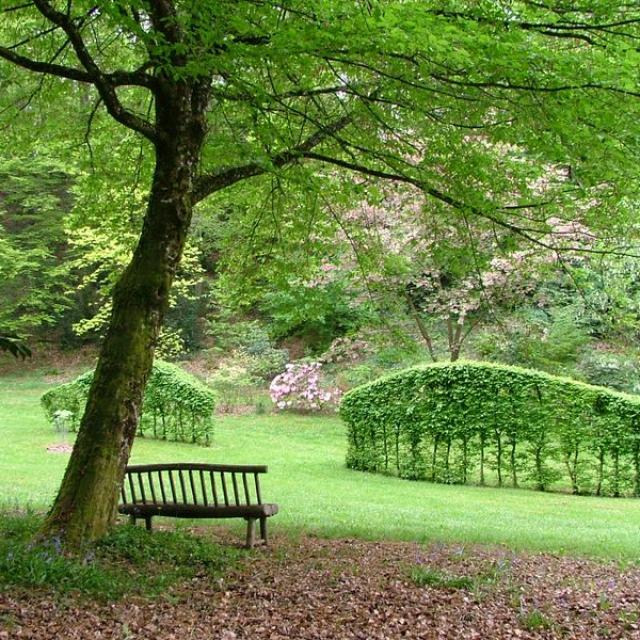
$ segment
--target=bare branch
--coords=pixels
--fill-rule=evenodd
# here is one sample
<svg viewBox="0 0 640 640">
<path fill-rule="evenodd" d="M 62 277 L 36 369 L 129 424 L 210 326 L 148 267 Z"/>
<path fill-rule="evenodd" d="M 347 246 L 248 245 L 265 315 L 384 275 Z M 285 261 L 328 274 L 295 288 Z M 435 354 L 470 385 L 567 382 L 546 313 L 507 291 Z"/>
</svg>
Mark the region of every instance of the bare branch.
<svg viewBox="0 0 640 640">
<path fill-rule="evenodd" d="M 302 154 L 305 158 L 319 161 L 325 163 L 331 164 L 359 173 L 368 175 L 379 178 L 410 184 L 420 189 L 423 189 L 423 183 L 416 178 L 407 175 L 375 169 L 351 162 L 317 153 L 312 151 L 307 151 Z"/>
<path fill-rule="evenodd" d="M 89 152 L 90 162 L 91 167 L 95 170 L 94 161 L 93 148 L 91 144 L 91 131 L 93 122 L 96 114 L 102 102 L 102 100 L 99 96 L 95 103 L 90 112 L 87 122 L 84 138 L 84 142 L 87 147 Z"/>
<path fill-rule="evenodd" d="M 466 80 L 455 79 L 450 77 L 435 74 L 430 77 L 441 82 L 458 86 L 472 88 L 490 88 L 503 89 L 511 91 L 522 91 L 538 93 L 556 93 L 580 90 L 594 90 L 605 91 L 637 97 L 640 97 L 640 92 L 621 89 L 617 87 L 593 83 L 585 83 L 577 85 L 561 85 L 553 86 L 531 85 L 523 85 L 514 83 L 497 81 L 489 81 L 477 82 Z"/>
<path fill-rule="evenodd" d="M 573 21 L 565 19 L 555 22 L 535 22 L 523 21 L 512 18 L 506 18 L 502 20 L 489 18 L 471 13 L 442 10 L 431 10 L 430 13 L 441 17 L 467 20 L 482 24 L 494 25 L 501 24 L 506 28 L 519 28 L 526 31 L 534 31 L 551 37 L 566 37 L 570 33 L 574 38 L 589 39 L 584 32 L 598 32 L 616 35 L 624 35 L 635 38 L 640 36 L 613 31 L 619 28 L 640 25 L 640 17 L 634 17 L 600 23 L 596 22 L 592 23 L 584 21 Z M 543 5 L 537 4 L 537 8 L 552 9 Z"/>
<path fill-rule="evenodd" d="M 48 29 L 32 34 L 20 41 L 15 43 L 7 48 L 14 50 L 24 45 L 35 41 L 57 30 L 58 28 L 57 26 L 53 26 Z"/>
</svg>

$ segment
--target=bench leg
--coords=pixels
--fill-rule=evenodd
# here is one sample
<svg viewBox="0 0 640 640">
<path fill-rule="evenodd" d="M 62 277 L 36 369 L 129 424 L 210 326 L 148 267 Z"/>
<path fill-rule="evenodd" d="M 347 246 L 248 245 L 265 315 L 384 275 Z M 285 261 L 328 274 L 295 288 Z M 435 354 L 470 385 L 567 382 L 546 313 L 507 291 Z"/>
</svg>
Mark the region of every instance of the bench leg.
<svg viewBox="0 0 640 640">
<path fill-rule="evenodd" d="M 246 547 L 249 548 L 253 548 L 255 544 L 255 528 L 256 518 L 246 518 L 247 522 Z"/>
<path fill-rule="evenodd" d="M 134 526 L 136 525 L 136 516 L 131 514 L 129 516 L 129 523 Z"/>
<path fill-rule="evenodd" d="M 145 518 L 145 526 L 147 531 L 152 531 L 152 517 L 150 516 L 146 517 Z"/>
<path fill-rule="evenodd" d="M 262 540 L 262 542 L 266 545 L 268 544 L 267 525 L 267 518 L 265 517 L 261 517 L 260 520 L 260 536 Z"/>
</svg>

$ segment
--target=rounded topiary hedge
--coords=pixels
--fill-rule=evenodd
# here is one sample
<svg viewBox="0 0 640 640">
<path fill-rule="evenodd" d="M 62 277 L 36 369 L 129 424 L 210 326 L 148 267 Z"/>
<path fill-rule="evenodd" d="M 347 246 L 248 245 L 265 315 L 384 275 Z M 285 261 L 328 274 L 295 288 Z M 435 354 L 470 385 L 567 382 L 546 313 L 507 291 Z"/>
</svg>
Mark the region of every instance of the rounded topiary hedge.
<svg viewBox="0 0 640 640">
<path fill-rule="evenodd" d="M 625 394 L 532 370 L 479 362 L 460 362 L 417 366 L 355 388 L 343 397 L 340 412 L 348 427 L 347 465 L 353 469 L 393 473 L 405 478 L 451 483 L 469 483 L 526 486 L 544 490 L 553 486 L 596 495 L 640 495 L 640 397 Z"/>
<path fill-rule="evenodd" d="M 215 393 L 196 378 L 175 365 L 161 361 L 155 361 L 145 391 L 138 434 L 155 438 L 187 442 L 209 444 L 213 428 L 213 414 L 216 403 Z M 49 390 L 41 397 L 41 403 L 49 421 L 55 424 L 60 412 L 67 412 L 68 420 L 64 420 L 72 432 L 77 430 L 86 402 L 93 377 L 93 371 L 88 371 L 72 381 Z"/>
</svg>

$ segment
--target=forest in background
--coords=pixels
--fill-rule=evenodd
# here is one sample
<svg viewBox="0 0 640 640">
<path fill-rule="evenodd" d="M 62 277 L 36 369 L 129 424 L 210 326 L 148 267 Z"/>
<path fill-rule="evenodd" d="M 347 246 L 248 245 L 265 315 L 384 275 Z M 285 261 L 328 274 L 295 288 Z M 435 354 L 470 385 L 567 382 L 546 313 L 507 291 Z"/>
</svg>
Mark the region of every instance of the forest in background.
<svg viewBox="0 0 640 640">
<path fill-rule="evenodd" d="M 264 91 L 249 86 L 263 72 L 249 69 L 238 94 L 216 87 L 214 99 L 223 108 L 210 116 L 211 130 L 229 132 L 211 145 L 204 160 L 223 162 L 249 151 L 267 172 L 198 202 L 157 349 L 161 358 L 186 361 L 221 388 L 263 387 L 291 361 L 317 360 L 343 390 L 387 371 L 421 361 L 479 358 L 536 368 L 631 392 L 640 386 L 637 345 L 640 328 L 637 250 L 634 95 L 636 60 L 628 21 L 616 22 L 617 7 L 594 6 L 582 13 L 523 4 L 509 19 L 518 30 L 501 36 L 501 20 L 510 13 L 498 2 L 441 12 L 373 7 L 354 10 L 351 38 L 357 50 L 373 50 L 379 36 L 397 51 L 370 68 L 348 59 L 332 60 L 325 30 L 342 8 L 326 6 L 327 22 L 317 44 L 325 48 L 320 64 L 328 87 L 308 93 L 308 86 L 280 94 L 278 83 L 294 82 L 298 70 L 275 75 L 277 61 L 267 63 Z M 154 150 L 139 132 L 116 123 L 91 85 L 50 75 L 25 74 L 6 65 L 1 81 L 3 150 L 0 163 L 0 328 L 25 337 L 36 352 L 70 352 L 98 345 L 108 326 L 113 288 L 131 258 L 142 227 L 154 165 Z M 332 100 L 338 112 L 353 102 L 365 104 L 353 141 L 341 134 L 334 140 L 344 153 L 332 165 L 324 153 L 308 155 L 317 165 L 270 166 L 270 150 L 294 123 L 315 124 L 303 104 L 323 114 Z M 427 71 L 434 88 L 423 95 L 410 76 L 419 60 L 430 66 L 440 55 L 445 62 Z M 138 87 L 121 91 L 135 113 L 152 109 Z M 47 31 L 15 46 L 33 55 L 47 51 Z M 136 57 L 126 47 L 118 54 L 107 45 L 98 55 L 125 65 Z M 491 92 L 458 71 L 473 68 L 473 54 Z M 249 5 L 230 32 L 256 29 Z M 372 73 L 389 97 L 362 94 Z M 237 36 L 240 57 L 263 45 Z M 409 124 L 395 120 L 406 107 L 421 115 Z M 412 169 L 422 171 L 432 187 L 418 186 Z M 286 107 L 291 110 L 279 125 L 274 119 Z M 361 165 L 354 154 L 362 152 L 372 161 Z M 11 41 L 13 22 L 6 21 L 6 36 Z M 281 43 L 286 53 L 290 35 L 285 31 Z M 125 17 L 95 14 L 107 22 Z M 426 59 L 421 46 L 429 47 L 434 60 Z M 29 25 L 18 20 L 16 33 Z M 96 47 L 104 35 L 95 30 Z M 307 54 L 303 46 L 295 67 Z M 520 57 L 523 42 L 531 49 Z"/>
<path fill-rule="evenodd" d="M 605 242 L 583 222 L 552 217 L 540 242 L 477 220 L 452 221 L 434 211 L 416 191 L 362 178 L 335 194 L 336 176 L 326 176 L 326 188 L 301 199 L 292 199 L 270 178 L 235 195 L 234 201 L 208 203 L 197 210 L 159 345 L 161 357 L 181 361 L 219 388 L 224 404 L 233 405 L 251 389 L 265 386 L 291 362 L 321 361 L 324 374 L 343 391 L 388 371 L 420 362 L 475 358 L 531 367 L 628 392 L 640 390 L 637 342 L 640 330 L 640 269 L 628 231 L 618 239 L 614 228 Z M 106 129 L 103 153 L 112 173 L 108 182 L 74 152 L 64 164 L 45 148 L 20 156 L 4 155 L 0 162 L 0 298 L 0 327 L 26 337 L 36 354 L 69 352 L 97 346 L 109 317 L 111 289 L 129 260 L 144 211 L 145 153 L 125 136 L 114 151 L 109 142 L 114 130 Z M 567 187 L 568 169 L 551 168 L 539 181 L 540 191 Z M 132 187 L 117 168 L 135 162 L 140 183 Z M 100 145 L 94 130 L 92 146 Z"/>
</svg>

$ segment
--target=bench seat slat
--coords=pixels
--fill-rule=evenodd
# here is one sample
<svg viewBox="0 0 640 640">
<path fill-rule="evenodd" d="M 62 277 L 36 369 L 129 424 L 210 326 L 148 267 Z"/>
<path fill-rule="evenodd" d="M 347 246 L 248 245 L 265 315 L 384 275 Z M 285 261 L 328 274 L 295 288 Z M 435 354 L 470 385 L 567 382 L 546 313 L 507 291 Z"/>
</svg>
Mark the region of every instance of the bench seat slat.
<svg viewBox="0 0 640 640">
<path fill-rule="evenodd" d="M 128 472 L 128 477 L 130 492 L 131 501 L 135 503 L 137 502 L 135 490 L 133 480 L 133 474 L 129 473 Z"/>
<path fill-rule="evenodd" d="M 249 505 L 251 502 L 249 491 L 249 489 L 247 479 L 247 475 L 246 473 L 242 473 L 242 479 L 244 491 L 245 500 L 245 504 Z"/>
<path fill-rule="evenodd" d="M 172 470 L 168 470 L 168 474 L 170 483 L 172 497 L 174 502 L 175 504 L 178 500 L 176 492 L 175 483 L 173 478 L 173 474 Z"/>
<path fill-rule="evenodd" d="M 260 504 L 262 503 L 260 488 L 259 483 L 259 478 L 258 473 L 254 473 L 255 486 L 257 503 Z"/>
<path fill-rule="evenodd" d="M 178 503 L 154 504 L 127 503 L 119 506 L 118 510 L 121 514 L 132 515 L 137 517 L 154 516 L 162 516 L 192 518 L 224 518 L 247 517 L 256 518 L 273 516 L 279 511 L 277 504 L 216 506 L 192 505 Z"/>
<path fill-rule="evenodd" d="M 225 472 L 223 470 L 220 474 L 221 480 L 224 499 L 225 506 L 229 506 L 229 498 L 227 489 L 226 482 Z"/>
<path fill-rule="evenodd" d="M 213 471 L 209 471 L 210 478 L 211 482 L 212 494 L 215 506 L 218 506 L 219 504 L 218 496 L 216 486 L 215 478 L 214 473 Z"/>
<path fill-rule="evenodd" d="M 165 489 L 162 471 L 157 471 L 161 493 L 162 498 L 162 502 L 166 504 L 167 502 Z"/>
<path fill-rule="evenodd" d="M 137 473 L 138 483 L 139 489 L 140 487 L 141 500 L 144 505 L 147 502 L 146 497 L 146 495 L 142 473 Z"/>
<path fill-rule="evenodd" d="M 189 503 L 189 500 L 187 496 L 184 477 L 182 468 L 178 470 L 178 475 L 180 484 L 180 488 L 182 493 L 182 502 L 185 503 Z"/>
<path fill-rule="evenodd" d="M 152 474 L 151 472 L 147 472 L 148 482 L 151 493 L 152 498 L 152 502 L 155 503 L 157 502 L 154 484 Z"/>
</svg>

